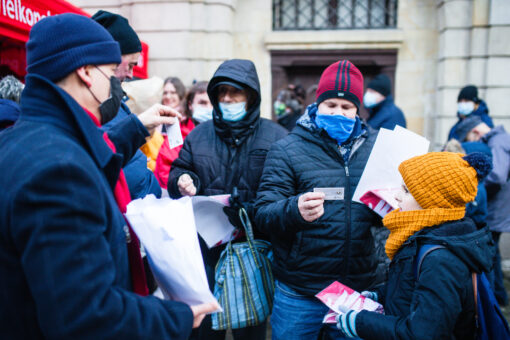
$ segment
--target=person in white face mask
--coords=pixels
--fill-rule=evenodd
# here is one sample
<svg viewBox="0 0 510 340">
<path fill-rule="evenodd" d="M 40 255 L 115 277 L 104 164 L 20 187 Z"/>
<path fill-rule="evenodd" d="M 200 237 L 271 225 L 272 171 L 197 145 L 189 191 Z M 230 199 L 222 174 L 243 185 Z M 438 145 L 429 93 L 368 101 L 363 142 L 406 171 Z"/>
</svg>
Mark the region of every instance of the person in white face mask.
<svg viewBox="0 0 510 340">
<path fill-rule="evenodd" d="M 366 91 L 363 98 L 363 103 L 369 112 L 369 117 L 367 122 L 372 128 L 377 129 L 384 128 L 392 130 L 397 124 L 406 128 L 406 121 L 403 113 L 395 104 L 392 96 L 391 95 L 391 80 L 384 74 L 379 74 L 368 83 Z"/>
<path fill-rule="evenodd" d="M 455 139 L 459 139 L 459 135 L 457 130 L 459 125 L 466 117 L 473 116 L 479 116 L 483 122 L 491 128 L 495 127 L 489 115 L 489 110 L 486 104 L 483 100 L 479 98 L 478 94 L 478 90 L 476 86 L 472 85 L 468 85 L 463 87 L 459 93 L 457 101 L 457 114 L 458 120 L 456 124 L 451 128 L 448 136 L 448 140 Z"/>
<path fill-rule="evenodd" d="M 173 162 L 168 181 L 168 192 L 173 199 L 185 196 L 231 194 L 230 207 L 224 212 L 234 226 L 240 227 L 239 214 L 240 207 L 244 207 L 252 219 L 254 214 L 254 201 L 264 165 L 266 155 L 272 143 L 284 137 L 288 133 L 284 128 L 269 120 L 260 117 L 260 85 L 255 66 L 250 60 L 228 60 L 221 64 L 208 84 L 207 92 L 213 108 L 212 119 L 199 124 L 187 137 L 177 159 Z M 225 249 L 224 245 L 209 249 L 200 237 L 202 253 L 210 288 L 213 292 L 215 283 L 214 270 L 221 253 Z M 265 340 L 266 321 L 255 326 L 233 330 L 233 337 L 237 340 Z M 211 317 L 207 317 L 197 333 L 190 339 L 203 339 L 212 340 L 225 338 L 225 331 L 212 331 Z M 257 227 L 254 223 L 255 239 L 262 237 L 257 231 Z M 197 119 L 197 112 L 193 111 L 193 117 Z"/>
</svg>

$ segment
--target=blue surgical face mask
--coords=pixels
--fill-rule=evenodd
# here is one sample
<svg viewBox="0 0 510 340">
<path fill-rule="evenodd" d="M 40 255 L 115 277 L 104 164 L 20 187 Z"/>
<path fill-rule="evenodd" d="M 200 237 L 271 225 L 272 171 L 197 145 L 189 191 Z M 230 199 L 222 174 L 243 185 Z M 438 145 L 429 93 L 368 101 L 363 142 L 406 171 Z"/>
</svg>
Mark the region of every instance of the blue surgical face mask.
<svg viewBox="0 0 510 340">
<path fill-rule="evenodd" d="M 219 105 L 220 109 L 222 113 L 223 120 L 230 121 L 239 121 L 243 119 L 246 115 L 246 102 L 230 103 L 224 103 L 220 102 Z"/>
<path fill-rule="evenodd" d="M 365 107 L 368 108 L 372 108 L 378 104 L 377 99 L 377 95 L 374 93 L 370 92 L 366 92 L 363 98 L 363 102 Z"/>
<path fill-rule="evenodd" d="M 354 128 L 356 122 L 355 118 L 351 119 L 342 115 L 332 115 L 322 114 L 318 113 L 315 119 L 316 123 L 319 128 L 323 128 L 328 134 L 331 137 L 336 140 L 339 145 L 346 141 L 350 136 Z"/>
<path fill-rule="evenodd" d="M 213 117 L 213 113 L 212 108 L 210 108 L 203 106 L 199 105 L 195 105 L 194 107 L 193 105 L 193 112 L 192 116 L 197 122 L 202 123 L 206 121 L 211 120 Z"/>
<path fill-rule="evenodd" d="M 459 102 L 458 105 L 458 113 L 462 115 L 466 116 L 470 114 L 474 111 L 474 102 L 470 101 L 466 101 L 468 102 Z"/>
</svg>

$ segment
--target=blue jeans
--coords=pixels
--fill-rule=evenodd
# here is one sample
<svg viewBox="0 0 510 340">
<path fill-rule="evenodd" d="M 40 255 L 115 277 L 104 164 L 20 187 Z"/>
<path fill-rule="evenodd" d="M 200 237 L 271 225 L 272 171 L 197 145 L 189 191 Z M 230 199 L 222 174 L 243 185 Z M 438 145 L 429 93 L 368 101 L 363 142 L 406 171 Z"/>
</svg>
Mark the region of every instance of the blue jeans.
<svg viewBox="0 0 510 340">
<path fill-rule="evenodd" d="M 276 281 L 274 303 L 271 317 L 272 335 L 272 340 L 316 340 L 322 327 L 325 327 L 326 336 L 333 340 L 344 339 L 343 334 L 337 329 L 335 324 L 323 324 L 322 321 L 329 308 L 316 298 L 302 295 L 281 282 Z"/>
<path fill-rule="evenodd" d="M 499 248 L 499 241 L 501 234 L 500 232 L 492 232 L 493 239 L 495 243 L 496 250 L 494 259 L 493 260 L 493 268 L 488 277 L 494 292 L 494 294 L 498 302 L 502 306 L 508 306 L 508 297 L 504 283 L 504 279 L 502 270 L 501 265 L 501 258 Z"/>
</svg>

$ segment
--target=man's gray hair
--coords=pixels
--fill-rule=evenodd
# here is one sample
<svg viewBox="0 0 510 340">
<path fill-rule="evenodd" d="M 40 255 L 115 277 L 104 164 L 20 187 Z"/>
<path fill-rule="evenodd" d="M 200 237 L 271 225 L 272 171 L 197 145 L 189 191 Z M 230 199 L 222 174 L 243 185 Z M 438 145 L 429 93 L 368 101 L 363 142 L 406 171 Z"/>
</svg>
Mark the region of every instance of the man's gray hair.
<svg viewBox="0 0 510 340">
<path fill-rule="evenodd" d="M 18 103 L 20 102 L 21 93 L 25 85 L 19 81 L 16 77 L 10 75 L 5 77 L 0 80 L 0 99 L 6 99 L 14 101 Z"/>
</svg>

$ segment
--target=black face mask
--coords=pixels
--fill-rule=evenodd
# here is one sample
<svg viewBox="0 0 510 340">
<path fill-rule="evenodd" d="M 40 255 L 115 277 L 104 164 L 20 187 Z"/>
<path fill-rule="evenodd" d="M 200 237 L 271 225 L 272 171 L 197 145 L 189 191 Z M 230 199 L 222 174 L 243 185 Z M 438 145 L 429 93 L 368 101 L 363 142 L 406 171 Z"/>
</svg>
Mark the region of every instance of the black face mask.
<svg viewBox="0 0 510 340">
<path fill-rule="evenodd" d="M 104 101 L 100 104 L 99 109 L 101 116 L 101 125 L 105 124 L 112 120 L 117 114 L 120 108 L 122 100 L 124 93 L 122 89 L 120 81 L 116 77 L 112 76 L 110 78 L 110 97 Z"/>
</svg>

